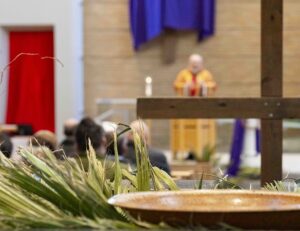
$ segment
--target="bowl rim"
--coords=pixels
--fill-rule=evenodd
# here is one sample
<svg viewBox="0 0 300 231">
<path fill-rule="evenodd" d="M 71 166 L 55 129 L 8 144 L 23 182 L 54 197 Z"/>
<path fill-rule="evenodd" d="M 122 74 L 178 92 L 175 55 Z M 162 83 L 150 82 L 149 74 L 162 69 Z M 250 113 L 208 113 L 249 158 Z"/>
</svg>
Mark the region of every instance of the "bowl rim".
<svg viewBox="0 0 300 231">
<path fill-rule="evenodd" d="M 300 211 L 300 194 L 289 192 L 275 192 L 259 190 L 181 190 L 177 191 L 161 191 L 157 192 L 153 191 L 147 192 L 138 192 L 123 194 L 119 194 L 112 197 L 107 201 L 110 205 L 118 207 L 125 210 L 149 211 L 158 212 L 164 212 L 193 213 L 246 213 L 269 212 L 279 212 L 296 211 Z M 137 205 L 130 204 L 126 204 L 126 201 L 130 200 L 137 197 L 154 196 L 158 197 L 171 195 L 173 196 L 179 194 L 188 196 L 193 194 L 206 195 L 219 194 L 224 195 L 228 194 L 243 195 L 250 195 L 271 196 L 290 197 L 299 199 L 299 203 L 284 205 L 276 205 L 267 207 L 247 208 L 237 208 L 233 210 L 227 209 L 220 206 L 211 210 L 207 210 L 201 209 L 197 210 L 189 209 L 177 209 L 165 207 L 158 208 L 150 208 L 140 207 L 136 204 Z"/>
</svg>

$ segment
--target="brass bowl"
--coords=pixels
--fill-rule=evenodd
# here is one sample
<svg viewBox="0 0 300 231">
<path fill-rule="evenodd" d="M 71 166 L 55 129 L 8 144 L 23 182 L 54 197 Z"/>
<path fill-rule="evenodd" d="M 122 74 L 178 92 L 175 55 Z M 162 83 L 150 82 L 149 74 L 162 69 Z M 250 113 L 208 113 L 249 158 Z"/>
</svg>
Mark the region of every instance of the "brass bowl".
<svg viewBox="0 0 300 231">
<path fill-rule="evenodd" d="M 220 224 L 226 224 L 234 227 L 250 229 L 300 229 L 300 195 L 293 193 L 283 193 L 260 191 L 228 190 L 190 190 L 188 191 L 180 191 L 148 192 L 124 194 L 117 195 L 108 200 L 109 204 L 119 207 L 126 211 L 135 218 L 152 223 L 156 224 L 164 222 L 172 226 L 191 227 L 198 226 L 213 227 Z"/>
</svg>

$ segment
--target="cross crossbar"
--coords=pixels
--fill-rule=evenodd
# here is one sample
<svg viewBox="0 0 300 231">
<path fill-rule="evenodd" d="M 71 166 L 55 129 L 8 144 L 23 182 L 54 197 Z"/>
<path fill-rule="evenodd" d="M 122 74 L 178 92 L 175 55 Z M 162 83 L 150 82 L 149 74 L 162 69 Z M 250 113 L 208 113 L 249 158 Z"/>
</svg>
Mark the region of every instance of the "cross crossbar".
<svg viewBox="0 0 300 231">
<path fill-rule="evenodd" d="M 279 98 L 274 97 L 270 98 L 140 98 L 137 102 L 137 114 L 140 118 L 149 119 L 149 118 L 156 119 L 185 119 L 208 118 L 241 118 L 278 119 L 292 119 L 300 117 L 300 98 Z"/>
</svg>

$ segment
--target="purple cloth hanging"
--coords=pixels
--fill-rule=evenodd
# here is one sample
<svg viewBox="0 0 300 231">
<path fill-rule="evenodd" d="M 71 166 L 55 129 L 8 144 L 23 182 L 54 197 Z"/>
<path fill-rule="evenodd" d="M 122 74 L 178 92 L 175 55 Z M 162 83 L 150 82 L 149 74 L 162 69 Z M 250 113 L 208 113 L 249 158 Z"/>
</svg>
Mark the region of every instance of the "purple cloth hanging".
<svg viewBox="0 0 300 231">
<path fill-rule="evenodd" d="M 166 3 L 165 13 L 164 18 L 164 26 L 170 28 L 181 30 L 189 30 L 198 29 L 199 25 L 201 25 L 202 21 L 202 17 L 203 13 L 201 9 L 203 7 L 202 4 L 203 1 L 187 0 L 173 0 L 169 1 L 167 0 Z"/>
<path fill-rule="evenodd" d="M 198 31 L 198 35 L 199 41 L 214 34 L 215 24 L 215 0 L 130 0 L 130 20 L 132 36 L 133 38 L 134 48 L 137 49 L 143 44 L 158 36 L 163 32 L 165 28 L 170 28 L 178 30 L 194 30 Z"/>
<path fill-rule="evenodd" d="M 153 39 L 161 34 L 163 30 L 162 9 L 163 5 L 161 4 L 163 0 L 130 0 L 129 4 L 130 18 L 131 34 L 132 32 L 133 38 L 134 48 L 137 49 L 143 44 Z"/>
</svg>

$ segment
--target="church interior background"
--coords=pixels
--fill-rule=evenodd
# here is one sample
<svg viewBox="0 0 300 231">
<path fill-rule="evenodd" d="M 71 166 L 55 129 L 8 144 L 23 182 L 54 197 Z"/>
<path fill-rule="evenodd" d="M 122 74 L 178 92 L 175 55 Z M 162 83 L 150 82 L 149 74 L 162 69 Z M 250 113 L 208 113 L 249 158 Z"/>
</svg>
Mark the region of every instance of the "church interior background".
<svg viewBox="0 0 300 231">
<path fill-rule="evenodd" d="M 218 86 L 215 97 L 252 97 L 259 96 L 260 88 L 260 0 L 244 0 L 240 1 L 230 0 L 218 0 L 216 6 L 216 26 L 215 35 L 198 44 L 196 32 L 177 32 L 172 39 L 162 36 L 148 43 L 137 52 L 132 49 L 129 24 L 127 22 L 128 14 L 127 1 L 86 1 L 84 5 L 85 19 L 85 87 L 90 90 L 85 92 L 85 109 L 88 114 L 97 115 L 99 109 L 92 103 L 98 98 L 106 97 L 119 98 L 121 91 L 123 96 L 130 98 L 144 95 L 144 82 L 146 76 L 151 76 L 153 80 L 153 96 L 175 96 L 172 85 L 176 75 L 185 65 L 189 55 L 193 53 L 200 53 L 205 59 L 205 65 L 213 74 Z M 292 0 L 285 1 L 284 34 L 284 96 L 289 97 L 299 96 L 298 89 L 299 80 L 297 74 L 299 70 L 298 59 L 300 49 L 297 35 L 300 31 L 298 24 L 299 20 L 300 3 Z M 232 137 L 233 120 L 217 120 L 217 152 L 226 153 L 230 150 L 230 144 Z M 152 141 L 154 145 L 166 149 L 170 148 L 170 124 L 164 120 L 152 121 Z M 297 122 L 285 121 L 284 138 L 284 153 L 298 153 L 300 148 L 298 140 L 299 132 Z M 174 63 L 164 63 L 164 52 L 168 52 L 165 43 L 166 39 L 174 44 Z M 128 83 L 128 90 L 123 91 L 123 84 Z M 99 21 L 105 22 L 100 26 Z"/>
<path fill-rule="evenodd" d="M 211 71 L 218 86 L 214 97 L 249 97 L 260 96 L 260 0 L 216 0 L 216 18 L 214 35 L 200 42 L 197 41 L 197 34 L 193 31 L 166 31 L 160 36 L 143 45 L 138 51 L 133 48 L 129 20 L 128 0 L 85 0 L 83 1 L 67 1 L 58 8 L 69 9 L 65 27 L 72 28 L 63 33 L 62 18 L 53 19 L 54 23 L 47 19 L 42 22 L 31 17 L 27 25 L 21 20 L 19 25 L 16 19 L 4 19 L 5 13 L 13 1 L 1 1 L 0 6 L 0 26 L 2 35 L 8 31 L 36 30 L 40 27 L 50 26 L 54 31 L 55 55 L 64 65 L 63 69 L 57 62 L 55 65 L 56 91 L 56 110 L 55 119 L 57 136 L 61 137 L 61 126 L 64 120 L 71 117 L 79 118 L 86 115 L 99 119 L 110 119 L 128 123 L 135 118 L 135 98 L 145 96 L 145 79 L 150 76 L 152 80 L 152 97 L 175 96 L 173 83 L 179 71 L 186 67 L 188 58 L 193 53 L 201 54 L 204 58 L 206 68 Z M 299 71 L 298 61 L 300 54 L 300 44 L 298 40 L 300 15 L 300 3 L 295 0 L 285 0 L 284 35 L 284 97 L 298 97 Z M 224 162 L 228 161 L 228 154 L 232 138 L 234 120 L 216 120 L 216 152 L 227 157 Z M 151 125 L 151 144 L 169 152 L 171 143 L 171 124 L 165 120 L 148 121 Z M 300 147 L 298 140 L 300 134 L 298 121 L 284 121 L 284 153 L 299 153 Z M 8 45 L 5 41 L 5 36 L 0 36 L 2 42 L 0 60 L 3 68 L 7 62 Z M 30 4 L 24 5 L 19 13 L 19 18 L 26 18 L 31 11 Z M 3 108 L 0 122 L 5 123 L 4 113 L 6 105 L 2 96 L 1 104 Z M 59 0 L 54 0 L 48 5 L 54 9 L 59 4 Z M 72 43 L 68 48 L 62 48 L 68 38 Z M 71 90 L 66 93 L 63 89 L 68 86 Z M 35 4 L 34 0 L 30 0 L 31 4 Z M 5 85 L 5 80 L 2 86 L 2 90 Z M 51 10 L 47 13 L 51 16 Z M 47 8 L 42 6 L 36 6 L 42 8 Z"/>
<path fill-rule="evenodd" d="M 300 186 L 300 109 L 291 106 L 299 106 L 300 66 L 300 0 L 68 0 L 0 0 L 0 148 L 10 142 L 11 156 L 0 156 L 0 230 L 6 225 L 21 228 L 47 226 L 62 228 L 122 228 L 149 228 L 148 223 L 140 223 L 123 213 L 127 208 L 117 203 L 118 196 L 133 196 L 133 201 L 143 196 L 136 209 L 136 217 L 151 223 L 155 221 L 171 224 L 186 219 L 184 226 L 202 225 L 203 215 L 208 225 L 218 225 L 226 219 L 231 224 L 247 228 L 300 228 Z M 162 200 L 164 205 L 148 214 L 139 211 L 141 205 L 158 207 Z M 115 137 L 118 123 L 128 132 Z M 146 201 L 152 193 L 156 194 L 155 203 Z M 240 115 L 246 117 L 227 119 L 227 115 Z M 204 196 L 208 205 L 199 200 L 198 195 Z M 284 210 L 284 202 L 292 206 L 290 210 Z M 89 147 L 87 136 L 88 131 L 92 133 Z M 173 216 L 159 215 L 159 212 L 169 212 Z M 281 42 L 283 42 L 283 64 L 281 60 Z M 68 151 L 63 141 L 71 142 Z M 167 201 L 160 198 L 165 194 L 170 196 Z M 38 144 L 41 137 L 45 139 L 43 145 Z M 282 14 L 284 27 L 281 39 Z M 281 137 L 281 124 L 283 119 L 283 137 Z M 282 194 L 277 191 L 298 192 Z M 204 211 L 196 210 L 204 205 Z M 284 2 L 284 13 L 280 12 Z M 281 138 L 284 146 L 281 152 Z M 178 198 L 187 202 L 177 202 Z M 170 211 L 164 208 L 172 206 Z M 138 193 L 147 191 L 146 195 Z M 143 136 L 141 141 L 137 135 Z"/>
</svg>

